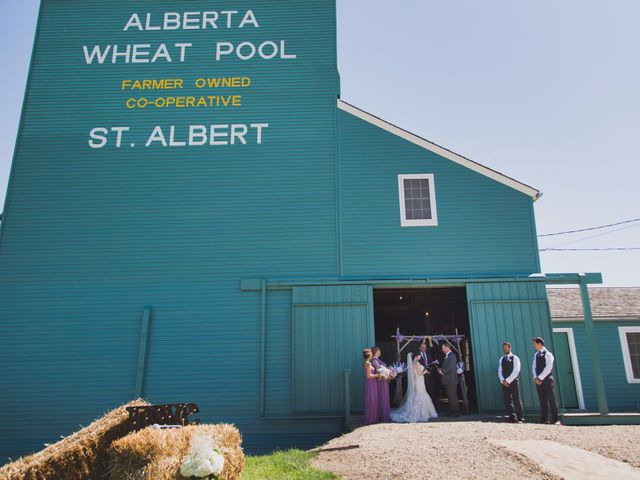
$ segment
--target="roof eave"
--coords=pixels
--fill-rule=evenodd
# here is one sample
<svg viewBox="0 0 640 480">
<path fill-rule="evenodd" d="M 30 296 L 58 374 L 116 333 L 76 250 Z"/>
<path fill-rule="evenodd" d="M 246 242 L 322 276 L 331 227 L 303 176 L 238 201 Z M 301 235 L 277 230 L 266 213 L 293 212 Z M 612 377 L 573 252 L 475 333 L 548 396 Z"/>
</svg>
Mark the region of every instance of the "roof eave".
<svg viewBox="0 0 640 480">
<path fill-rule="evenodd" d="M 338 98 L 337 103 L 338 108 L 376 126 L 419 146 L 494 180 L 527 195 L 532 198 L 535 203 L 542 195 L 542 192 L 535 188 L 514 179 L 497 171 L 476 162 L 401 128 L 344 101 Z"/>
</svg>

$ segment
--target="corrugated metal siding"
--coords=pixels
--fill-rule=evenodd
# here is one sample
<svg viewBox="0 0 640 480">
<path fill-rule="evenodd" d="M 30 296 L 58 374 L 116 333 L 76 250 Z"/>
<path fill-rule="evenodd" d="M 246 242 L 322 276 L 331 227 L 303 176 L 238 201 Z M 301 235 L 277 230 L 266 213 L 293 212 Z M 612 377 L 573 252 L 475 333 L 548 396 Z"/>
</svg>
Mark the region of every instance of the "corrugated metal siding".
<svg viewBox="0 0 640 480">
<path fill-rule="evenodd" d="M 201 419 L 237 421 L 249 446 L 288 445 L 296 441 L 307 444 L 338 430 L 337 422 L 268 422 L 258 419 L 260 297 L 239 291 L 239 278 L 269 276 L 329 276 L 337 272 L 335 181 L 335 102 L 338 86 L 335 52 L 335 6 L 332 0 L 310 3 L 300 0 L 226 2 L 225 10 L 255 10 L 261 29 L 143 32 L 121 31 L 131 13 L 210 10 L 215 7 L 204 1 L 139 0 L 134 4 L 126 0 L 44 0 L 25 106 L 3 221 L 0 248 L 0 361 L 4 367 L 0 419 L 0 457 L 21 454 L 68 433 L 133 395 L 142 306 L 153 305 L 144 392 L 152 402 L 194 401 L 201 405 Z M 239 111 L 190 109 L 126 111 L 119 81 L 125 78 L 183 77 L 249 75 L 253 82 Z M 262 145 L 178 148 L 140 148 L 155 125 L 215 124 L 233 122 L 269 122 Z M 187 64 L 84 65 L 83 44 L 186 42 L 194 43 Z M 230 59 L 219 65 L 213 61 L 215 41 L 285 39 L 296 61 L 242 62 Z M 91 150 L 86 144 L 91 127 L 130 125 L 135 148 Z M 271 295 L 270 318 L 278 318 L 266 330 L 274 349 L 284 347 L 275 340 L 292 320 L 282 302 L 286 293 Z M 283 411 L 279 390 L 266 405 L 270 412 Z M 270 396 L 281 380 L 266 372 Z M 287 361 L 288 352 L 277 351 L 273 362 Z"/>
<path fill-rule="evenodd" d="M 544 284 L 537 282 L 505 282 L 501 283 L 468 284 L 467 289 L 472 337 L 474 368 L 478 393 L 479 406 L 482 411 L 500 411 L 504 409 L 502 389 L 497 377 L 498 362 L 502 354 L 502 342 L 507 341 L 512 344 L 514 354 L 518 355 L 522 364 L 520 379 L 522 400 L 525 410 L 538 409 L 539 403 L 532 377 L 531 364 L 534 354 L 531 339 L 536 336 L 543 337 L 550 350 L 553 351 L 548 302 Z"/>
<path fill-rule="evenodd" d="M 303 287 L 294 288 L 293 293 L 294 323 L 293 336 L 294 362 L 293 360 L 294 408 L 295 412 L 345 412 L 344 370 L 348 368 L 351 372 L 351 394 L 354 407 L 359 410 L 362 408 L 363 380 L 362 355 L 361 350 L 369 346 L 372 335 L 373 320 L 370 316 L 369 300 L 371 286 L 355 286 Z"/>
<path fill-rule="evenodd" d="M 527 273 L 538 271 L 532 199 L 525 195 L 435 154 L 340 110 L 339 114 L 342 194 L 342 219 L 344 270 L 346 275 L 448 275 L 462 277 L 477 275 Z M 397 174 L 434 173 L 438 218 L 438 227 L 400 227 Z"/>
<path fill-rule="evenodd" d="M 640 384 L 631 384 L 627 382 L 618 329 L 621 326 L 640 326 L 640 322 L 626 321 L 603 321 L 595 323 L 595 330 L 604 378 L 605 388 L 609 408 L 613 411 L 638 411 L 640 404 Z M 553 328 L 571 328 L 573 329 L 586 409 L 594 411 L 598 409 L 594 379 L 592 373 L 592 360 L 591 351 L 582 322 L 553 322 Z"/>
</svg>

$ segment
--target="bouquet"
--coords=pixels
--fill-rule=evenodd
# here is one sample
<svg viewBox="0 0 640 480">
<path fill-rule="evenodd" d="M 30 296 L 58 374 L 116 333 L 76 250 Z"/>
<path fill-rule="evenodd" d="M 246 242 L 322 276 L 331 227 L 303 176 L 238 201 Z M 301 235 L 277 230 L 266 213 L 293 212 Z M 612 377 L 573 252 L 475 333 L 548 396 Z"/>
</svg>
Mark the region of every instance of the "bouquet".
<svg viewBox="0 0 640 480">
<path fill-rule="evenodd" d="M 396 375 L 395 371 L 392 370 L 386 367 L 381 367 L 378 369 L 378 373 L 380 376 L 382 378 L 389 381 L 389 380 L 393 379 Z"/>
<path fill-rule="evenodd" d="M 193 435 L 190 442 L 189 451 L 182 463 L 180 469 L 180 474 L 185 477 L 195 477 L 208 479 L 217 477 L 222 471 L 224 467 L 224 458 L 214 441 L 211 437 L 204 435 Z"/>
</svg>

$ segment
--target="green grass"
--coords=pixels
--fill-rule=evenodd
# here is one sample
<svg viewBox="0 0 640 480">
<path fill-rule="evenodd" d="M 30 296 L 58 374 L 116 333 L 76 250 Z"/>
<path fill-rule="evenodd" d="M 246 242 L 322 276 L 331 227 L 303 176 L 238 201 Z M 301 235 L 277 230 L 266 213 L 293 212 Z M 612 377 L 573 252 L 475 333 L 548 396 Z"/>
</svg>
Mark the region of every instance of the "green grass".
<svg viewBox="0 0 640 480">
<path fill-rule="evenodd" d="M 247 456 L 246 460 L 246 464 L 240 480 L 332 480 L 340 478 L 331 473 L 324 472 L 315 468 L 311 465 L 311 461 L 315 456 L 311 453 L 295 449 L 284 451 L 278 451 L 269 455 L 257 456 Z"/>
</svg>

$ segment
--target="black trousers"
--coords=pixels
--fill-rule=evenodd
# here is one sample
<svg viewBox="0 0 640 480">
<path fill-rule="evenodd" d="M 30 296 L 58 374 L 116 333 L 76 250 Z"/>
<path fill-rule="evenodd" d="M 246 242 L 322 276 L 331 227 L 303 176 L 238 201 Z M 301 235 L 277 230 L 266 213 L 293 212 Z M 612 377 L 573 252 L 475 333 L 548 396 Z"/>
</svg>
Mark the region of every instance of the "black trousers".
<svg viewBox="0 0 640 480">
<path fill-rule="evenodd" d="M 459 414 L 459 406 L 458 401 L 457 390 L 458 384 L 452 384 L 450 385 L 443 385 L 447 396 L 450 414 L 456 415 Z"/>
<path fill-rule="evenodd" d="M 549 409 L 551 414 L 551 423 L 555 423 L 559 420 L 557 403 L 554 392 L 554 380 L 552 376 L 549 376 L 544 379 L 540 385 L 536 384 L 536 387 L 541 407 L 541 419 L 542 423 L 546 423 L 548 421 Z"/>
<path fill-rule="evenodd" d="M 503 386 L 504 401 L 509 418 L 513 420 L 523 420 L 523 409 L 519 389 L 519 382 L 517 378 L 507 387 Z"/>
</svg>

